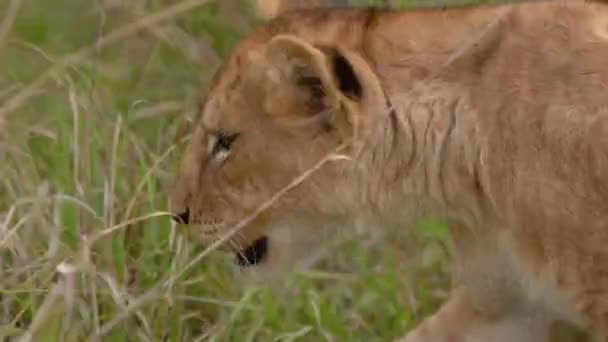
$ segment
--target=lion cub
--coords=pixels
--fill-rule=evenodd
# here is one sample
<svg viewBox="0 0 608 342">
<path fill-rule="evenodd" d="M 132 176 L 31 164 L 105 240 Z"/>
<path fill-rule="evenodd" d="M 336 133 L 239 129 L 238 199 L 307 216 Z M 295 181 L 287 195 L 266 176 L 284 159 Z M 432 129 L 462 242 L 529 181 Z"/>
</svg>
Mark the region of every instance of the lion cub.
<svg viewBox="0 0 608 342">
<path fill-rule="evenodd" d="M 241 266 L 260 267 L 278 262 L 286 248 L 284 231 L 288 228 L 306 238 L 320 235 L 322 229 L 368 223 L 387 227 L 409 222 L 419 210 L 447 218 L 454 246 L 453 273 L 457 285 L 442 309 L 404 337 L 404 342 L 473 342 L 504 341 L 533 342 L 575 339 L 574 332 L 583 331 L 596 341 L 608 342 L 608 5 L 575 0 L 404 12 L 367 9 L 313 9 L 293 11 L 271 20 L 241 42 L 216 76 L 184 154 L 171 204 L 178 220 L 189 225 L 187 233 L 205 244 L 225 239 L 224 248 L 233 252 Z"/>
</svg>

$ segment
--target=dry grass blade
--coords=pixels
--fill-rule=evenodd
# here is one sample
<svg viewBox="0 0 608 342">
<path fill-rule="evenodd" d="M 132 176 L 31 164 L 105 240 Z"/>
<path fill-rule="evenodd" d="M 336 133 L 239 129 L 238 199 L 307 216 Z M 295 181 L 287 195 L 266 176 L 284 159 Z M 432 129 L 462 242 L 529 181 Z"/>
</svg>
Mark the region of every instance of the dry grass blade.
<svg viewBox="0 0 608 342">
<path fill-rule="evenodd" d="M 21 0 L 12 0 L 9 5 L 7 12 L 0 24 L 0 51 L 2 51 L 8 35 L 13 25 L 22 2 Z M 0 133 L 6 129 L 6 120 L 0 113 Z M 8 94 L 18 89 L 14 86 L 4 91 L 0 92 L 0 98 L 2 98 L 4 94 Z"/>
<path fill-rule="evenodd" d="M 53 317 L 62 306 L 58 303 L 65 291 L 63 282 L 59 280 L 54 286 L 46 297 L 42 305 L 37 311 L 37 313 L 27 332 L 17 341 L 22 342 L 28 342 L 35 341 L 35 337 L 37 333 L 47 322 L 53 318 Z"/>
<path fill-rule="evenodd" d="M 152 166 L 148 169 L 140 182 L 137 187 L 127 207 L 125 216 L 128 220 L 132 212 L 135 207 L 136 201 L 139 195 L 142 191 L 146 183 L 153 174 L 153 172 L 157 170 L 161 163 L 174 151 L 175 151 L 178 146 L 176 145 L 172 145 L 166 150 L 164 154 L 159 157 Z"/>
<path fill-rule="evenodd" d="M 133 301 L 125 290 L 120 288 L 115 278 L 109 274 L 105 273 L 100 273 L 99 275 L 106 283 L 111 291 L 111 294 L 115 302 L 122 310 L 126 310 L 128 308 L 127 303 Z M 151 340 L 152 330 L 145 315 L 137 310 L 134 310 L 135 314 L 139 320 L 145 331 L 146 340 Z"/>
<path fill-rule="evenodd" d="M 148 220 L 152 218 L 161 217 L 171 217 L 175 216 L 172 213 L 159 211 L 159 212 L 150 213 L 150 214 L 128 220 L 98 232 L 93 235 L 87 242 L 85 249 L 85 251 L 89 251 L 95 243 L 102 237 L 110 235 L 116 231 L 131 225 Z"/>
<path fill-rule="evenodd" d="M 150 301 L 158 298 L 160 294 L 161 286 L 156 286 L 151 289 L 141 296 L 136 299 L 123 311 L 107 323 L 102 326 L 96 334 L 91 335 L 88 339 L 90 341 L 100 341 L 102 337 L 108 334 L 115 327 L 136 312 L 140 308 Z"/>
<path fill-rule="evenodd" d="M 0 241 L 0 248 L 6 247 L 4 246 L 7 244 L 11 245 L 7 242 L 11 241 L 11 238 L 16 235 L 17 231 L 26 224 L 26 222 L 30 219 L 31 215 L 27 214 L 28 215 L 23 215 L 11 230 L 8 230 L 8 228 L 3 229 L 4 233 L 2 234 L 2 238 Z"/>
<path fill-rule="evenodd" d="M 21 6 L 22 0 L 12 0 L 9 5 L 6 14 L 3 19 L 2 23 L 0 23 L 0 51 L 2 51 L 2 48 L 11 29 L 17 17 L 17 14 Z"/>
<path fill-rule="evenodd" d="M 36 91 L 54 76 L 55 74 L 60 72 L 69 65 L 81 63 L 89 54 L 94 53 L 107 46 L 117 42 L 153 25 L 157 25 L 174 17 L 210 2 L 210 0 L 191 0 L 178 3 L 163 10 L 146 16 L 136 21 L 118 29 L 100 38 L 96 43 L 92 44 L 64 57 L 58 61 L 27 86 L 21 89 L 13 96 L 6 101 L 0 108 L 0 121 L 6 120 L 6 116 L 22 106 L 33 96 L 38 92 Z"/>
</svg>

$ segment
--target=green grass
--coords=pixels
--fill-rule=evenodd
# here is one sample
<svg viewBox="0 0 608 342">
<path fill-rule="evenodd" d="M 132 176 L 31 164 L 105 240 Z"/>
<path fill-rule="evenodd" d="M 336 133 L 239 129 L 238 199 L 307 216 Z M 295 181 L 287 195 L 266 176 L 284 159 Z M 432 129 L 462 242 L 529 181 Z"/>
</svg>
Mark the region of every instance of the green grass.
<svg viewBox="0 0 608 342">
<path fill-rule="evenodd" d="M 166 187 L 170 186 L 180 149 L 174 146 L 179 129 L 193 118 L 196 103 L 204 93 L 213 71 L 242 35 L 257 22 L 243 10 L 238 13 L 212 1 L 98 46 L 98 39 L 140 19 L 185 1 L 153 0 L 130 1 L 34 0 L 5 0 L 0 3 L 0 53 L 0 108 L 14 104 L 0 119 L 0 340 L 12 341 L 32 333 L 32 341 L 83 341 L 103 332 L 103 341 L 388 341 L 400 335 L 435 309 L 449 287 L 444 226 L 431 222 L 421 224 L 417 233 L 405 233 L 377 242 L 366 236 L 343 243 L 311 270 L 294 274 L 270 287 L 246 285 L 226 254 L 212 253 L 190 266 L 202 249 L 181 237 L 162 213 L 167 209 Z M 66 63 L 64 57 L 84 47 L 91 49 Z M 10 5 L 19 7 L 13 21 L 7 13 Z M 3 37 L 2 27 L 11 28 Z M 129 225 L 124 222 L 143 217 Z"/>
</svg>

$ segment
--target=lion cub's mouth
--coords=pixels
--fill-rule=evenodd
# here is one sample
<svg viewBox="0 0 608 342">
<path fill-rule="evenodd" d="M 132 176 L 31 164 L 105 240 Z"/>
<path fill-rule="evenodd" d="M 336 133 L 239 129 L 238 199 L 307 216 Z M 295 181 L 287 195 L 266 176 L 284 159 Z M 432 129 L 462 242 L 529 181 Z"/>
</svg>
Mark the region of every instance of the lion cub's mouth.
<svg viewBox="0 0 608 342">
<path fill-rule="evenodd" d="M 249 246 L 242 250 L 236 252 L 236 258 L 235 260 L 236 264 L 242 267 L 246 267 L 258 265 L 266 256 L 268 252 L 268 237 L 263 237 L 256 240 Z"/>
</svg>

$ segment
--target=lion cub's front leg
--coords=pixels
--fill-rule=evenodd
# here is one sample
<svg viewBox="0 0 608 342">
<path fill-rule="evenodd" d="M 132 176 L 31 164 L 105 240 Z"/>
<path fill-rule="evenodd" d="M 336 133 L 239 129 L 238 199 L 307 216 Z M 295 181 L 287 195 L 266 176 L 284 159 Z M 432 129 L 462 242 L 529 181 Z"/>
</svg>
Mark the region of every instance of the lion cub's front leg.
<svg viewBox="0 0 608 342">
<path fill-rule="evenodd" d="M 420 325 L 410 332 L 403 338 L 398 342 L 453 342 L 466 341 L 464 338 L 471 327 L 484 320 L 469 304 L 463 289 L 458 289 L 453 291 L 450 297 L 436 313 L 422 322 Z"/>
<path fill-rule="evenodd" d="M 541 317 L 536 317 L 532 315 L 509 315 L 499 318 L 491 317 L 476 309 L 471 304 L 464 289 L 460 288 L 454 291 L 446 303 L 432 316 L 428 318 L 416 328 L 399 341 L 404 342 L 508 342 L 516 341 L 521 342 L 542 342 L 551 341 L 550 332 L 550 322 Z"/>
</svg>

